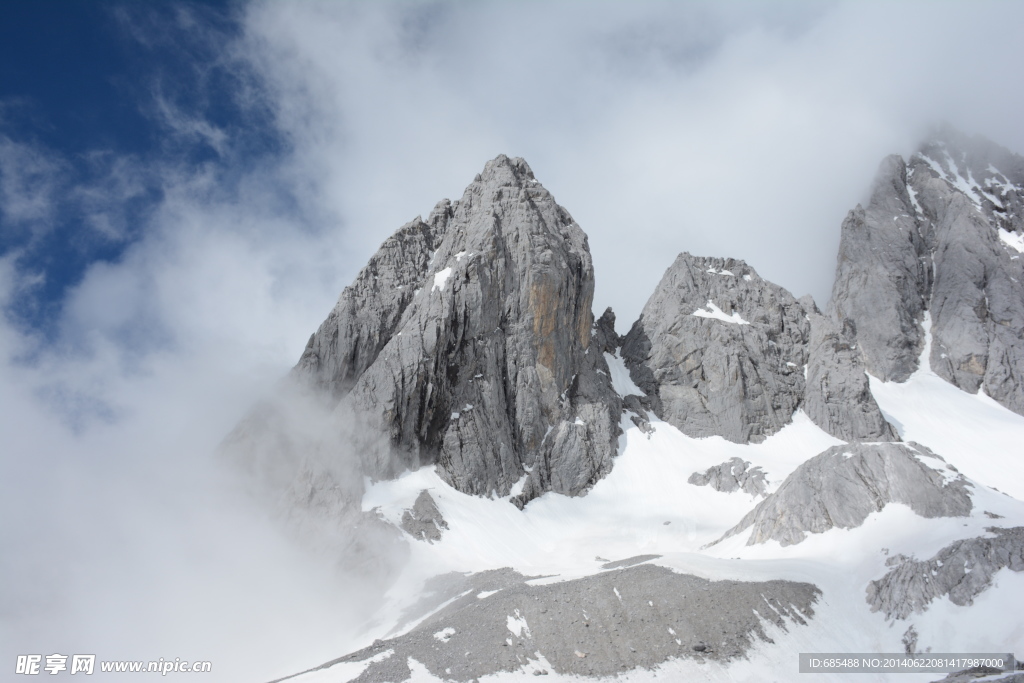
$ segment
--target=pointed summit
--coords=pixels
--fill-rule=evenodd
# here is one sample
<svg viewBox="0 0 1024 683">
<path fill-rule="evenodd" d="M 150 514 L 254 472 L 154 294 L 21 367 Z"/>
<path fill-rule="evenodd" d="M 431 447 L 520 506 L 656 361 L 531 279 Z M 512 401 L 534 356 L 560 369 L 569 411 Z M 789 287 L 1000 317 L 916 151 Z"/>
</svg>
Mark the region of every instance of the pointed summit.
<svg viewBox="0 0 1024 683">
<path fill-rule="evenodd" d="M 802 369 L 807 361 L 806 345 L 811 330 L 802 306 L 784 289 L 762 279 L 755 270 L 740 260 L 691 256 L 683 252 L 669 268 L 623 342 L 622 353 L 634 381 L 650 399 L 650 406 L 659 417 L 692 437 L 722 436 L 736 443 L 760 442 L 789 423 L 803 398 L 805 384 Z"/>
<path fill-rule="evenodd" d="M 501 155 L 489 162 L 457 202 L 440 201 L 425 222 L 417 217 L 386 240 L 312 337 L 292 374 L 293 381 L 316 388 L 328 397 L 337 414 L 353 415 L 363 427 L 359 450 L 361 472 L 374 478 L 393 478 L 405 470 L 434 463 L 440 476 L 460 491 L 481 495 L 515 496 L 520 506 L 547 490 L 574 496 L 586 490 L 609 470 L 616 450 L 621 401 L 611 388 L 607 366 L 600 351 L 591 353 L 593 269 L 585 233 L 537 180 L 524 160 Z"/>
<path fill-rule="evenodd" d="M 477 181 L 498 186 L 513 186 L 522 187 L 527 183 L 539 184 L 527 162 L 519 157 L 509 157 L 501 153 L 498 156 L 486 163 L 483 171 Z"/>
<path fill-rule="evenodd" d="M 924 320 L 927 312 L 931 322 L 930 368 L 957 387 L 973 393 L 982 390 L 1013 411 L 1024 415 L 1024 341 L 1020 337 L 1024 316 L 1024 159 L 981 137 L 970 137 L 944 126 L 905 163 L 900 157 L 889 157 L 880 168 L 869 205 L 853 210 L 844 222 L 836 277 L 829 310 L 840 326 L 854 331 L 868 372 L 884 380 L 905 381 L 916 369 L 925 338 Z"/>
</svg>

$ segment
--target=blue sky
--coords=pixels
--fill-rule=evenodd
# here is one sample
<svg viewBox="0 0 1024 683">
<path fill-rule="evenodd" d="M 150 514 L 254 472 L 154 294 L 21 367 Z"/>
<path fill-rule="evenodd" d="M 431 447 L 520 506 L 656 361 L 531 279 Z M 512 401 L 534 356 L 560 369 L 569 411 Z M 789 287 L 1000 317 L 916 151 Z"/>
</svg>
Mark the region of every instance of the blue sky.
<svg viewBox="0 0 1024 683">
<path fill-rule="evenodd" d="M 667 259 L 654 246 L 744 258 L 798 295 L 810 292 L 823 304 L 830 284 L 832 254 L 842 216 L 860 197 L 881 154 L 910 151 L 929 125 L 945 119 L 1013 146 L 1021 137 L 1005 113 L 1014 101 L 1000 65 L 1014 63 L 1014 46 L 963 4 L 947 3 L 939 11 L 916 4 L 851 6 L 840 3 L 633 5 L 602 3 L 586 13 L 579 4 L 527 5 L 532 12 L 518 12 L 511 3 L 463 6 L 440 3 L 130 3 L 54 1 L 6 3 L 0 37 L 0 190 L 0 256 L 12 257 L 20 287 L 5 308 L 10 321 L 59 338 L 68 297 L 93 264 L 118 263 L 129 247 L 154 230 L 154 212 L 166 206 L 169 187 L 189 175 L 205 175 L 205 200 L 238 201 L 247 188 L 257 193 L 265 211 L 291 221 L 288 229 L 327 232 L 348 221 L 351 259 L 338 264 L 347 279 L 389 231 L 444 196 L 456 196 L 478 167 L 499 152 L 524 155 L 589 232 L 600 277 L 596 307 L 613 304 L 624 322 L 632 320 Z M 819 152 L 834 166 L 835 181 L 807 185 L 803 198 L 791 178 Z M 608 188 L 632 183 L 632 211 L 599 205 Z M 616 244 L 615 230 L 633 218 L 644 225 L 627 244 Z M 730 184 L 766 209 L 759 213 L 731 200 Z"/>
<path fill-rule="evenodd" d="M 866 194 L 881 158 L 910 151 L 941 120 L 1024 152 L 1019 66 L 1024 63 L 1024 4 L 971 2 L 529 3 L 239 2 L 235 3 L 8 1 L 0 7 L 0 544 L 18 551 L 0 553 L 0 662 L 16 651 L 96 651 L 110 658 L 183 657 L 222 661 L 218 680 L 266 680 L 338 655 L 332 644 L 356 627 L 358 584 L 342 589 L 320 562 L 289 547 L 263 514 L 226 492 L 214 453 L 220 440 L 257 399 L 272 392 L 347 284 L 387 235 L 443 198 L 457 198 L 485 162 L 500 153 L 521 156 L 588 234 L 596 272 L 595 310 L 613 306 L 623 333 L 678 252 L 744 258 L 763 276 L 824 305 L 829 295 L 842 219 Z"/>
<path fill-rule="evenodd" d="M 0 139 L 4 144 L 2 180 L 5 200 L 0 206 L 0 256 L 14 254 L 18 268 L 32 275 L 33 282 L 6 309 L 12 320 L 54 336 L 67 290 L 79 284 L 91 264 L 119 261 L 127 247 L 141 238 L 154 209 L 165 197 L 159 169 L 173 163 L 180 169 L 216 168 L 222 190 L 229 191 L 234 167 L 277 152 L 281 139 L 268 123 L 267 109 L 257 100 L 244 104 L 235 98 L 248 74 L 239 64 L 226 65 L 222 47 L 240 35 L 239 5 L 230 3 L 140 3 L 55 1 L 6 3 L 0 31 Z M 217 140 L 202 134 L 203 130 L 230 131 L 230 139 Z M 194 131 L 180 128 L 190 120 L 203 123 Z"/>
</svg>

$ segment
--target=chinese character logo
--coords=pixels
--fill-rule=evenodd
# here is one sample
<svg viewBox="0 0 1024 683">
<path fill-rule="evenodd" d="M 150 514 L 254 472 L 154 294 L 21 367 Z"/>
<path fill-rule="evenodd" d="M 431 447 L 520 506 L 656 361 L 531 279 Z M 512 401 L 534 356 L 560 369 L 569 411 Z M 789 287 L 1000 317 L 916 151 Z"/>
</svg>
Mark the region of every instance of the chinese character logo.
<svg viewBox="0 0 1024 683">
<path fill-rule="evenodd" d="M 73 655 L 72 660 L 71 674 L 82 673 L 89 674 L 89 675 L 93 674 L 96 655 L 92 654 L 93 655 Z"/>
</svg>

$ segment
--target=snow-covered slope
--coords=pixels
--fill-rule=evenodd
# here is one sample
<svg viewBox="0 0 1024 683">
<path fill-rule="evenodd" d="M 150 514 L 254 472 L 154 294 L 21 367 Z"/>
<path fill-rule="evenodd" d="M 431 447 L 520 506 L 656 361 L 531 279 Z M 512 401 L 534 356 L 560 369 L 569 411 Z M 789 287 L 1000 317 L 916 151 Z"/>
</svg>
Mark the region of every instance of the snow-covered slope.
<svg viewBox="0 0 1024 683">
<path fill-rule="evenodd" d="M 866 208 L 858 206 L 844 221 L 833 298 L 825 311 L 761 278 L 743 261 L 680 254 L 625 337 L 618 336 L 610 309 L 592 325 L 587 238 L 520 160 L 495 159 L 457 204 L 442 203 L 426 223 L 413 221 L 384 246 L 315 337 L 292 379 L 327 383 L 329 420 L 316 447 L 321 459 L 293 452 L 300 466 L 288 487 L 293 513 L 356 539 L 341 555 L 389 542 L 409 550 L 394 570 L 384 604 L 356 641 L 338 644 L 339 658 L 291 678 L 301 682 L 501 681 L 542 674 L 558 680 L 792 681 L 800 653 L 1024 652 L 1024 616 L 1007 607 L 1024 598 L 1024 322 L 1023 273 L 1014 243 L 1024 228 L 1017 218 L 1024 159 L 984 141 L 945 131 L 907 162 L 895 155 L 883 161 Z M 858 674 L 858 680 L 935 681 L 943 674 Z M 234 440 L 243 458 L 255 443 L 292 443 L 252 429 L 257 438 Z M 415 297 L 433 282 L 449 305 L 421 305 Z M 405 284 L 381 288 L 380 272 Z M 402 248 L 420 260 L 413 273 Z M 337 460 L 363 463 L 341 472 Z M 813 680 L 850 680 L 840 673 Z"/>
<path fill-rule="evenodd" d="M 931 351 L 930 321 L 925 318 L 926 341 L 919 368 L 905 383 L 884 382 L 871 377 L 871 390 L 889 422 L 896 426 L 904 440 L 919 442 L 939 453 L 969 477 L 1008 494 L 1019 500 L 1024 500 L 1024 418 L 1000 405 L 982 391 L 972 394 L 958 389 L 933 372 L 926 361 Z"/>
<path fill-rule="evenodd" d="M 369 482 L 362 504 L 397 525 L 423 489 L 429 491 L 449 527 L 437 543 L 415 542 L 406 571 L 391 591 L 389 603 L 351 651 L 408 632 L 447 605 L 443 600 L 426 613 L 408 612 L 423 597 L 428 579 L 451 572 L 478 572 L 509 567 L 526 576 L 545 577 L 528 582 L 532 585 L 556 584 L 615 570 L 603 566 L 628 557 L 647 556 L 645 562 L 711 580 L 765 581 L 775 579 L 811 583 L 822 591 L 805 626 L 787 619 L 785 629 L 767 623 L 764 635 L 745 656 L 726 662 L 690 656 L 669 660 L 653 668 L 622 672 L 615 680 L 785 681 L 796 677 L 799 652 L 903 652 L 905 635 L 913 629 L 918 651 L 959 652 L 1002 650 L 1024 652 L 1024 616 L 1004 607 L 1024 596 L 1024 574 L 1003 568 L 972 606 L 958 606 L 946 598 L 934 601 L 925 612 L 894 621 L 870 609 L 866 595 L 867 584 L 886 575 L 889 560 L 900 555 L 927 559 L 955 540 L 985 536 L 987 527 L 1024 526 L 1024 502 L 988 487 L 993 484 L 1006 491 L 1020 485 L 1019 465 L 1012 441 L 1024 437 L 1024 420 L 987 398 L 967 395 L 922 368 L 905 384 L 872 383 L 878 400 L 903 437 L 928 445 L 972 479 L 972 513 L 967 517 L 925 519 L 901 504 L 889 504 L 855 529 L 832 529 L 785 548 L 774 541 L 750 546 L 744 533 L 706 548 L 761 499 L 741 492 L 726 493 L 686 483 L 691 474 L 738 456 L 767 472 L 770 493 L 801 463 L 839 442 L 798 414 L 792 424 L 759 444 L 739 445 L 718 437 L 694 439 L 654 417 L 649 435 L 623 416 L 620 449 L 613 471 L 582 498 L 546 493 L 520 512 L 505 499 L 470 496 L 447 486 L 430 465 L 391 481 Z M 528 653 L 519 672 L 496 672 L 479 680 L 504 681 L 545 669 L 552 680 L 579 680 L 575 674 L 558 675 L 542 650 Z M 302 683 L 332 683 L 357 678 L 368 662 L 345 662 L 292 679 Z M 444 681 L 413 660 L 411 681 Z M 615 356 L 607 357 L 617 388 L 627 387 Z M 900 681 L 932 681 L 941 674 L 899 674 Z M 860 674 L 857 680 L 890 680 L 886 675 Z M 821 675 L 814 680 L 849 680 L 847 675 Z M 943 470 L 946 464 L 926 458 L 927 465 Z M 481 592 L 477 599 L 487 600 L 493 593 Z M 979 425 L 987 430 L 979 443 Z"/>
</svg>

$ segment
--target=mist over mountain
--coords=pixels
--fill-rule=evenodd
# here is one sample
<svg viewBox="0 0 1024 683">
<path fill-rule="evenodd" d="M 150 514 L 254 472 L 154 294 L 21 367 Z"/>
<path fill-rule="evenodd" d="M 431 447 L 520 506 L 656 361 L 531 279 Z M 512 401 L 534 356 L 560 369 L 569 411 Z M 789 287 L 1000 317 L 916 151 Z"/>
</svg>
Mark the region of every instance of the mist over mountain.
<svg viewBox="0 0 1024 683">
<path fill-rule="evenodd" d="M 486 632 L 487 659 L 509 668 L 549 650 L 549 675 L 581 664 L 638 677 L 685 652 L 718 652 L 734 676 L 789 670 L 792 648 L 762 649 L 763 643 L 844 624 L 841 649 L 983 648 L 1020 632 L 1008 612 L 990 608 L 1014 598 L 1014 511 L 984 497 L 987 485 L 1021 500 L 1017 425 L 1016 251 L 1015 159 L 1024 146 L 1016 75 L 1024 7 L 1006 3 L 546 3 L 270 2 L 266 0 L 52 3 L 9 0 L 0 23 L 0 542 L 0 658 L 13 667 L 19 656 L 95 652 L 98 661 L 211 661 L 216 681 L 266 681 L 339 657 L 391 656 L 367 676 L 404 678 L 403 666 L 459 671 L 436 646 Z M 416 644 L 400 626 L 475 588 L 458 603 L 463 612 Z M 547 629 L 523 601 L 545 602 Z M 695 594 L 705 616 L 684 626 Z M 653 620 L 655 591 L 673 596 Z"/>
<path fill-rule="evenodd" d="M 284 520 L 340 563 L 378 581 L 381 597 L 375 623 L 337 659 L 283 681 L 503 680 L 530 675 L 644 680 L 656 674 L 713 680 L 753 680 L 790 671 L 800 652 L 1010 652 L 1024 643 L 1024 621 L 998 608 L 1024 587 L 1024 490 L 1015 445 L 1024 434 L 1024 159 L 990 141 L 943 126 L 910 157 L 883 158 L 866 204 L 856 206 L 843 222 L 832 297 L 822 311 L 810 296 L 797 299 L 738 259 L 679 254 L 625 335 L 617 333 L 611 308 L 595 322 L 591 309 L 595 278 L 585 232 L 542 186 L 524 160 L 499 156 L 485 166 L 458 201 L 440 201 L 426 220 L 417 217 L 386 240 L 315 333 L 277 396 L 255 409 L 224 443 L 224 455 L 261 486 Z M 1000 450 L 968 445 L 979 415 L 995 423 Z M 963 436 L 951 443 L 928 422 L 956 402 L 972 406 L 943 427 Z M 296 431 L 297 418 L 318 423 L 314 439 Z M 299 394 L 315 398 L 319 412 L 296 408 Z M 950 623 L 948 605 L 963 609 Z"/>
</svg>

